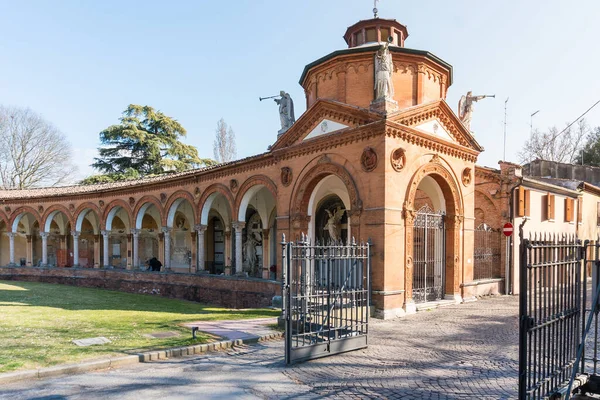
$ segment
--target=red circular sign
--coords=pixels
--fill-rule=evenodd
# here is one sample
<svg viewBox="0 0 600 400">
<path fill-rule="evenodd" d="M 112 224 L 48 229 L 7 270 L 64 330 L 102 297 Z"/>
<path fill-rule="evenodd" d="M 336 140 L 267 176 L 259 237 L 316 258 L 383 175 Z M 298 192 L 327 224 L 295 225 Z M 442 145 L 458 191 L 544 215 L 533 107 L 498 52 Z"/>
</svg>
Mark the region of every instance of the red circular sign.
<svg viewBox="0 0 600 400">
<path fill-rule="evenodd" d="M 506 223 L 503 227 L 503 232 L 506 237 L 510 236 L 513 234 L 514 228 L 512 224 L 510 223 Z"/>
</svg>

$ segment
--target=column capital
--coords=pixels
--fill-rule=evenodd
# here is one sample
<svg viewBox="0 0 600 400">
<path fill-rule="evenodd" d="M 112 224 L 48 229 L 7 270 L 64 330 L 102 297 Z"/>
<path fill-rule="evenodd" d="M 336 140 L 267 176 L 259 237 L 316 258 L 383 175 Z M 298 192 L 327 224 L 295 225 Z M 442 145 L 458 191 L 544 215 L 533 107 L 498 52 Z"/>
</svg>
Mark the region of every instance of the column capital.
<svg viewBox="0 0 600 400">
<path fill-rule="evenodd" d="M 135 237 L 139 235 L 141 231 L 140 229 L 130 229 L 130 233 Z"/>
<path fill-rule="evenodd" d="M 199 233 L 203 233 L 207 230 L 208 226 L 206 225 L 198 224 L 194 226 L 194 230 L 198 232 Z"/>
<path fill-rule="evenodd" d="M 168 227 L 162 227 L 161 229 L 162 233 L 166 234 L 170 234 L 172 230 L 172 228 Z"/>
<path fill-rule="evenodd" d="M 262 230 L 263 236 L 263 240 L 264 240 L 268 239 L 270 231 L 270 229 L 264 229 Z"/>
<path fill-rule="evenodd" d="M 233 223 L 232 221 L 232 226 L 236 232 L 241 232 L 244 227 L 245 227 L 246 223 L 241 221 L 234 221 Z"/>
<path fill-rule="evenodd" d="M 12 239 L 14 239 L 14 238 L 17 234 L 18 233 L 12 232 L 7 232 L 7 236 Z"/>
<path fill-rule="evenodd" d="M 101 235 L 105 237 L 107 237 L 110 233 L 110 231 L 105 230 L 101 230 Z"/>
<path fill-rule="evenodd" d="M 43 239 L 47 239 L 49 235 L 49 233 L 45 232 L 40 232 L 40 237 Z"/>
<path fill-rule="evenodd" d="M 74 237 L 78 237 L 81 233 L 80 231 L 71 231 L 71 235 Z"/>
</svg>

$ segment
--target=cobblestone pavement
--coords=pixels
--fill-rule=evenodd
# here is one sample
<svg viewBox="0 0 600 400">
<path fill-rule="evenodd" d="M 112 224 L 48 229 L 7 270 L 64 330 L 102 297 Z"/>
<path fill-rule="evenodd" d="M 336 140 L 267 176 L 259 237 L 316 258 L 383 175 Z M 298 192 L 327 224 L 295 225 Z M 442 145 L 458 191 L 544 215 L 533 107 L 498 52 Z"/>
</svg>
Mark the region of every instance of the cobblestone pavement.
<svg viewBox="0 0 600 400">
<path fill-rule="evenodd" d="M 493 297 L 462 305 L 451 306 L 390 321 L 371 320 L 368 349 L 311 361 L 286 368 L 283 362 L 283 341 L 274 341 L 201 356 L 141 364 L 131 367 L 39 381 L 18 383 L 0 388 L 0 399 L 45 399 L 110 398 L 129 399 L 204 398 L 337 398 L 412 399 L 516 399 L 518 359 L 518 297 Z"/>
</svg>

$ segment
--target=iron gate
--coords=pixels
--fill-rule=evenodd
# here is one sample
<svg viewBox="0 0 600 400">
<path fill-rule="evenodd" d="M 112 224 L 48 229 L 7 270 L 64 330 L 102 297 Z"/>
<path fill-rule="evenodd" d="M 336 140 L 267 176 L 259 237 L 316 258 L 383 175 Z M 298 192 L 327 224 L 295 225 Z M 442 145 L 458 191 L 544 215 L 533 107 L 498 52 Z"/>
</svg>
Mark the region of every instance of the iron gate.
<svg viewBox="0 0 600 400">
<path fill-rule="evenodd" d="M 475 230 L 474 263 L 474 280 L 491 279 L 500 277 L 501 259 L 501 237 L 502 233 L 497 229 L 493 229 L 488 225 L 482 222 Z"/>
<path fill-rule="evenodd" d="M 414 222 L 413 235 L 413 253 L 414 257 L 413 290 L 413 298 L 416 303 L 439 300 L 443 299 L 445 290 L 445 233 L 444 214 L 435 212 L 427 205 L 421 208 L 418 212 Z"/>
<path fill-rule="evenodd" d="M 325 245 L 318 243 L 313 245 L 302 236 L 301 240 L 294 242 L 283 242 L 283 284 L 285 328 L 285 354 L 286 364 L 303 361 L 367 347 L 370 288 L 369 278 L 370 274 L 369 243 L 356 244 L 353 238 L 351 244 L 332 243 Z"/>
<path fill-rule="evenodd" d="M 575 236 L 548 236 L 544 235 L 521 240 L 520 257 L 520 321 L 519 366 L 519 399 L 534 399 L 559 398 L 556 394 L 568 387 L 577 370 L 576 363 L 578 352 L 578 347 L 582 340 L 581 322 L 582 318 L 582 298 L 585 294 L 585 286 L 582 281 L 582 261 L 584 248 Z"/>
</svg>

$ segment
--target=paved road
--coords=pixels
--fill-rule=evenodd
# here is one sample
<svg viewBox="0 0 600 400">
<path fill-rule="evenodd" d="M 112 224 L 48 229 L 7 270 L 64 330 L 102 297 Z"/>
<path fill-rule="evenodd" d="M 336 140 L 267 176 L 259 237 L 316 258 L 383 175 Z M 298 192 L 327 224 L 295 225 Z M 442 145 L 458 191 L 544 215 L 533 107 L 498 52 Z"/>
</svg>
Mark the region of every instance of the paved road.
<svg viewBox="0 0 600 400">
<path fill-rule="evenodd" d="M 308 362 L 288 368 L 283 365 L 283 341 L 274 341 L 201 356 L 147 363 L 119 369 L 32 382 L 22 382 L 0 388 L 0 399 L 81 399 L 85 398 L 122 399 L 138 399 L 239 398 L 243 399 L 314 398 L 459 399 L 516 399 L 518 356 L 518 326 L 517 321 L 518 299 L 514 297 L 494 297 L 472 303 L 425 312 L 392 321 L 372 320 L 369 349 Z"/>
</svg>

